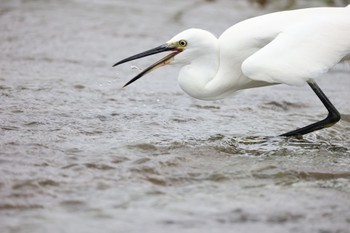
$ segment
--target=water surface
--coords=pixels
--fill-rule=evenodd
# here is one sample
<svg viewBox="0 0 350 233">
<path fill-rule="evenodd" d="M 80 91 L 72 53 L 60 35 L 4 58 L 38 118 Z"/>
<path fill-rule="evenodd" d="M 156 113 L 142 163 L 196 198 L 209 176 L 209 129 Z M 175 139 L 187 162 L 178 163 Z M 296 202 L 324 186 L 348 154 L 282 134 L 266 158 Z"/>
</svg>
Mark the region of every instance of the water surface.
<svg viewBox="0 0 350 233">
<path fill-rule="evenodd" d="M 0 187 L 0 232 L 249 232 L 347 232 L 350 227 L 350 120 L 349 91 L 350 83 L 348 67 L 340 67 L 319 79 L 319 84 L 342 114 L 342 120 L 332 128 L 309 134 L 302 139 L 264 138 L 280 134 L 323 118 L 327 112 L 308 86 L 299 88 L 282 85 L 245 91 L 227 99 L 211 102 L 192 99 L 182 92 L 176 82 L 178 67 L 166 67 L 146 76 L 127 88 L 120 88 L 139 71 L 131 66 L 144 68 L 155 61 L 157 57 L 137 61 L 115 68 L 110 67 L 117 61 L 127 56 L 160 45 L 180 31 L 190 27 L 198 27 L 209 30 L 218 35 L 232 24 L 249 17 L 275 10 L 274 8 L 257 9 L 242 1 L 169 1 L 165 4 L 160 0 L 144 1 L 20 1 L 2 1 L 0 8 Z"/>
</svg>

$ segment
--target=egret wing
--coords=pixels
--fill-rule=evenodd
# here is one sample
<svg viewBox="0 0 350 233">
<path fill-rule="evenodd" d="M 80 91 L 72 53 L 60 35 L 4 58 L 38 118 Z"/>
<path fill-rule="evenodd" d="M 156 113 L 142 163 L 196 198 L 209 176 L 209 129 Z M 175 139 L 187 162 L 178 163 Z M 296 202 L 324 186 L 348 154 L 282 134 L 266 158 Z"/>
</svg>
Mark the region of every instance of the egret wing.
<svg viewBox="0 0 350 233">
<path fill-rule="evenodd" d="M 316 77 L 327 71 L 340 62 L 345 60 L 350 59 L 350 21 L 347 15 L 329 18 L 321 16 L 309 23 L 302 23 L 284 28 L 272 41 L 250 56 L 242 63 L 242 71 L 244 75 L 254 80 L 275 83 L 283 83 L 291 85 L 303 85 L 308 79 Z"/>
</svg>

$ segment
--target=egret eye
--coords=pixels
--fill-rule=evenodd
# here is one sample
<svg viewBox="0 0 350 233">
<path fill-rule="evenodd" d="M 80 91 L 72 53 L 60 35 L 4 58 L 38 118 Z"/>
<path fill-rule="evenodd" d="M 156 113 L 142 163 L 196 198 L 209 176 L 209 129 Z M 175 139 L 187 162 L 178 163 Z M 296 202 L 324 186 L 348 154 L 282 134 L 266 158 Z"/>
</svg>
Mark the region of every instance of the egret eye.
<svg viewBox="0 0 350 233">
<path fill-rule="evenodd" d="M 185 40 L 181 40 L 178 42 L 180 46 L 185 47 L 187 46 L 187 41 Z"/>
</svg>

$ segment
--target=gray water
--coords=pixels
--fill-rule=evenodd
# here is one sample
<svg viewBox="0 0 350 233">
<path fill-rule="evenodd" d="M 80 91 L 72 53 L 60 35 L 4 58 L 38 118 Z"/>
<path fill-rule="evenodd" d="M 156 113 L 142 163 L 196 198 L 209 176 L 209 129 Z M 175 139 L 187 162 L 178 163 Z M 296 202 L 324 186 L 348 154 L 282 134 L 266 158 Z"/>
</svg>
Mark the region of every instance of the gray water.
<svg viewBox="0 0 350 233">
<path fill-rule="evenodd" d="M 208 102 L 193 99 L 182 92 L 176 82 L 178 68 L 169 66 L 155 71 L 125 89 L 120 88 L 140 70 L 131 66 L 143 68 L 157 60 L 157 56 L 137 61 L 115 68 L 110 67 L 117 61 L 128 56 L 162 44 L 175 34 L 189 27 L 197 27 L 209 30 L 217 35 L 236 22 L 257 15 L 276 10 L 273 6 L 263 9 L 254 8 L 245 1 L 140 1 L 99 1 L 65 0 L 37 1 L 1 0 L 0 12 L 0 232 L 148 232 L 152 233 L 163 232 L 350 232 L 350 93 L 349 67 L 341 66 L 317 81 L 342 114 L 342 120 L 334 127 L 306 135 L 303 139 L 263 138 L 280 134 L 323 118 L 327 112 L 308 86 L 299 88 L 282 85 L 245 91 L 224 100 Z"/>
</svg>

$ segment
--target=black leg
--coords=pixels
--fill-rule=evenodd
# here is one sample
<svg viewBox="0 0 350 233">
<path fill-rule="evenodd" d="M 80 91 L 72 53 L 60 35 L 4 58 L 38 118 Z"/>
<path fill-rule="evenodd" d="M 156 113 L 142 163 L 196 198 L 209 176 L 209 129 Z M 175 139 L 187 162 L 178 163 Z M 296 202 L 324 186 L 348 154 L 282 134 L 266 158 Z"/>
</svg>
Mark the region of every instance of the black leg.
<svg viewBox="0 0 350 233">
<path fill-rule="evenodd" d="M 333 105 L 319 87 L 314 80 L 311 79 L 308 83 L 327 109 L 328 111 L 328 115 L 325 119 L 301 128 L 299 129 L 288 132 L 281 135 L 279 136 L 298 136 L 302 135 L 334 125 L 334 124 L 340 120 L 340 115 L 336 108 Z"/>
</svg>

